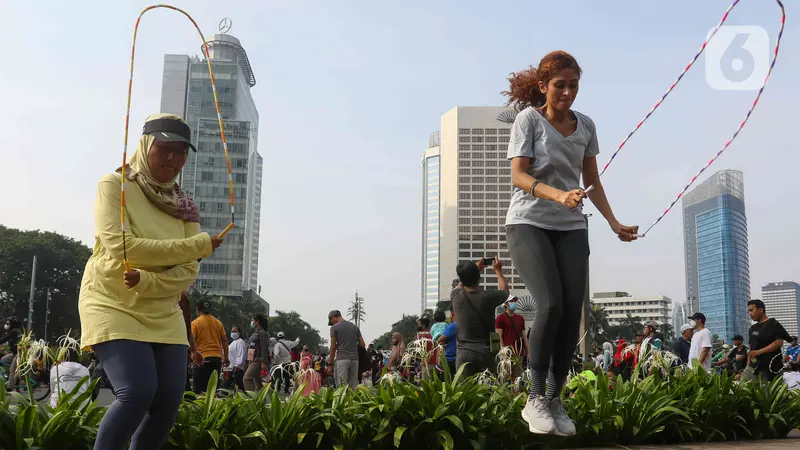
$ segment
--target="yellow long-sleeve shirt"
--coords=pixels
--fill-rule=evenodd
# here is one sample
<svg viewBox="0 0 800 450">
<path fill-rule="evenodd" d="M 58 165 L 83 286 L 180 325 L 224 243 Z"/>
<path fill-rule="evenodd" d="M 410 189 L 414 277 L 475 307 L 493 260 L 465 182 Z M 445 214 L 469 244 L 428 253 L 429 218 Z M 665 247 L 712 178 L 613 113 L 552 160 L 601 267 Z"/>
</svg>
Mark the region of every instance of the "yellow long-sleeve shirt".
<svg viewBox="0 0 800 450">
<path fill-rule="evenodd" d="M 79 309 L 82 331 L 82 347 L 86 349 L 93 345 L 116 339 L 125 339 L 145 342 L 188 345 L 184 320 L 178 304 L 181 292 L 193 284 L 199 271 L 197 259 L 209 257 L 213 253 L 210 235 L 200 232 L 199 223 L 185 222 L 164 212 L 148 200 L 136 182 L 126 182 L 126 246 L 128 262 L 140 272 L 140 282 L 131 290 L 124 285 L 123 245 L 120 220 L 120 196 L 121 176 L 115 173 L 104 176 L 99 182 L 95 205 L 95 219 L 96 237 L 93 252 L 85 267 L 79 299 Z"/>
</svg>

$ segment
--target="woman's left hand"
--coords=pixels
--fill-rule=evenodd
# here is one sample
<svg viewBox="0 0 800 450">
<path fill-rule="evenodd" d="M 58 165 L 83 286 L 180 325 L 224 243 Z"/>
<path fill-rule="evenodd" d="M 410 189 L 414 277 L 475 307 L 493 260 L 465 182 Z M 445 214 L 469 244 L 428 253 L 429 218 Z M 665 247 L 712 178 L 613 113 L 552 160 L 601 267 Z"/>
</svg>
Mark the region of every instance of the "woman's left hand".
<svg viewBox="0 0 800 450">
<path fill-rule="evenodd" d="M 127 288 L 130 289 L 134 288 L 138 284 L 140 280 L 140 273 L 136 270 L 132 270 L 128 272 L 124 272 L 123 277 L 124 275 L 124 282 Z"/>
<path fill-rule="evenodd" d="M 615 234 L 617 234 L 620 240 L 624 242 L 630 242 L 638 238 L 638 226 L 629 226 L 623 225 L 618 222 L 611 223 L 611 227 Z"/>
</svg>

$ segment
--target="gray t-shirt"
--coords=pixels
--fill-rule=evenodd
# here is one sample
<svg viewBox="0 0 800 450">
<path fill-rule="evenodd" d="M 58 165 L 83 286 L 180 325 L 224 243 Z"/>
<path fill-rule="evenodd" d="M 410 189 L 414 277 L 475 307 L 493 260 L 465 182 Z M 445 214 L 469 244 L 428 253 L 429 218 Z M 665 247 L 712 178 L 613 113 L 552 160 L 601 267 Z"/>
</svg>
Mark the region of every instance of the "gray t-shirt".
<svg viewBox="0 0 800 450">
<path fill-rule="evenodd" d="M 571 136 L 565 137 L 558 131 L 532 106 L 518 113 L 513 124 L 506 158 L 527 157 L 532 159 L 528 173 L 542 183 L 564 191 L 580 188 L 584 157 L 595 156 L 600 152 L 594 123 L 590 118 L 576 111 L 572 111 L 577 118 L 577 129 Z M 565 231 L 587 228 L 581 207 L 572 210 L 557 202 L 533 197 L 527 192 L 515 187 L 513 193 L 506 219 L 506 225 L 526 224 L 545 229 Z"/>
<path fill-rule="evenodd" d="M 507 300 L 510 294 L 499 290 L 492 290 L 469 292 L 462 288 L 455 288 L 451 293 L 452 307 L 456 315 L 457 347 L 480 352 L 489 350 L 490 342 L 490 333 L 495 331 L 495 308 Z"/>
<path fill-rule="evenodd" d="M 336 341 L 336 347 L 335 360 L 351 360 L 358 361 L 358 351 L 359 339 L 361 335 L 359 328 L 352 323 L 345 320 L 343 320 L 331 326 L 330 331 L 331 339 Z"/>
</svg>

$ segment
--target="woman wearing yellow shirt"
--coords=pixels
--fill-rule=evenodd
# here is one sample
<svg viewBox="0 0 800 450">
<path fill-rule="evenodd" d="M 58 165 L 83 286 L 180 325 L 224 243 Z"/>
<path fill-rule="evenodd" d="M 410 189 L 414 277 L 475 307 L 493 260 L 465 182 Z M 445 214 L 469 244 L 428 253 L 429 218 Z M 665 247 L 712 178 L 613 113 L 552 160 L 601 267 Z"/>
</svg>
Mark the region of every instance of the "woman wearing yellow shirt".
<svg viewBox="0 0 800 450">
<path fill-rule="evenodd" d="M 99 428 L 94 450 L 123 450 L 131 440 L 130 450 L 161 449 L 174 422 L 184 391 L 187 367 L 187 329 L 178 303 L 182 292 L 193 284 L 199 271 L 199 259 L 209 257 L 222 242 L 222 238 L 199 232 L 199 207 L 175 182 L 186 161 L 191 144 L 189 126 L 176 115 L 158 114 L 147 119 L 137 148 L 126 171 L 126 253 L 133 270 L 124 272 L 120 203 L 121 181 L 120 169 L 101 178 L 95 203 L 96 240 L 92 255 L 86 265 L 81 287 L 79 303 L 82 331 L 82 348 L 92 348 L 102 363 L 109 379 L 115 388 L 116 399 L 108 409 Z"/>
</svg>

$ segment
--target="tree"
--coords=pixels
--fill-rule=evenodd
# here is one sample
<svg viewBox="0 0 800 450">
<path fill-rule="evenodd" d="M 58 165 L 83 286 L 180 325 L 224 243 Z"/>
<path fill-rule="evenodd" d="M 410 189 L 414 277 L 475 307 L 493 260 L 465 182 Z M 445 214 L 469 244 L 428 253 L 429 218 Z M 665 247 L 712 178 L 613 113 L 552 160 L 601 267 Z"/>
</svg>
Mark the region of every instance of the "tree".
<svg viewBox="0 0 800 450">
<path fill-rule="evenodd" d="M 91 254 L 91 249 L 74 239 L 53 232 L 29 231 L 8 228 L 0 224 L 0 313 L 5 317 L 15 315 L 25 322 L 28 316 L 28 306 L 33 257 L 37 257 L 32 329 L 36 336 L 53 342 L 55 337 L 65 334 L 69 330 L 80 331 L 80 318 L 78 312 L 78 298 L 85 265 Z M 51 293 L 48 336 L 44 336 L 47 291 L 49 287 Z"/>
<path fill-rule="evenodd" d="M 392 346 L 392 339 L 393 331 L 389 331 L 374 339 L 372 343 L 375 348 L 390 349 Z"/>
<path fill-rule="evenodd" d="M 276 311 L 276 315 L 269 317 L 269 332 L 273 337 L 279 332 L 284 332 L 286 338 L 292 340 L 298 337 L 300 338 L 300 345 L 307 345 L 310 351 L 314 352 L 318 350 L 323 344 L 327 344 L 328 341 L 321 336 L 320 331 L 314 328 L 309 324 L 300 318 L 300 314 L 295 311 L 286 312 L 280 311 Z"/>
<path fill-rule="evenodd" d="M 662 338 L 663 336 L 663 342 L 665 343 L 669 342 L 671 344 L 675 337 L 674 333 L 674 329 L 670 323 L 664 323 L 661 328 Z"/>
<path fill-rule="evenodd" d="M 600 305 L 595 304 L 591 306 L 590 313 L 590 331 L 593 338 L 596 337 L 609 327 L 608 314 L 606 310 Z"/>
<path fill-rule="evenodd" d="M 366 313 L 363 306 L 364 298 L 359 296 L 356 291 L 355 299 L 351 302 L 347 312 L 348 313 L 348 317 L 359 329 L 361 325 L 365 320 Z"/>
</svg>

